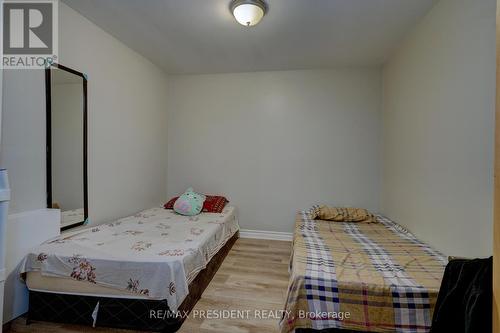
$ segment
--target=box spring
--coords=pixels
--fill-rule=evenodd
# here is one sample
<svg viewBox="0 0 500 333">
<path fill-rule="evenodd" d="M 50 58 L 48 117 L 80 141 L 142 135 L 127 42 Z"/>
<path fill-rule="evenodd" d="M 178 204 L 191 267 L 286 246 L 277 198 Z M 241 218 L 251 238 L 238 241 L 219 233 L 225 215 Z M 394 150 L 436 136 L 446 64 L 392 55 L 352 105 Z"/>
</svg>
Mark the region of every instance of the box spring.
<svg viewBox="0 0 500 333">
<path fill-rule="evenodd" d="M 184 316 L 176 318 L 172 315 L 165 315 L 166 311 L 171 314 L 166 300 L 157 300 L 88 296 L 55 293 L 30 290 L 29 295 L 29 308 L 27 320 L 28 325 L 31 321 L 45 321 L 93 326 L 94 324 L 93 313 L 98 302 L 99 306 L 95 323 L 95 327 L 109 327 L 162 332 L 176 332 L 181 326 L 185 318 Z M 238 237 L 238 232 L 229 240 L 211 260 L 205 269 L 201 271 L 189 286 L 189 293 L 178 309 L 178 313 L 190 312 L 198 301 L 232 247 Z M 154 310 L 155 316 L 150 315 Z"/>
</svg>

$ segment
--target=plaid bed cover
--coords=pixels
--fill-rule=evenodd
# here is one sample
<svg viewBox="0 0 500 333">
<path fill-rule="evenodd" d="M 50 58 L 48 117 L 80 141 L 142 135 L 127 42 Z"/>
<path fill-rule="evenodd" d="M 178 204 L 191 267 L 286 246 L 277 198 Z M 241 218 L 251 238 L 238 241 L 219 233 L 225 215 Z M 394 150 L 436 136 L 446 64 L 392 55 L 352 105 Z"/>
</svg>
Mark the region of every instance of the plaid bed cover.
<svg viewBox="0 0 500 333">
<path fill-rule="evenodd" d="M 293 332 L 296 328 L 307 328 L 318 329 L 335 328 L 375 332 L 423 333 L 430 330 L 432 315 L 447 260 L 444 256 L 419 240 L 409 232 L 399 225 L 382 216 L 377 215 L 378 223 L 344 223 L 310 219 L 309 211 L 302 211 L 297 214 L 292 258 L 290 264 L 290 280 L 284 314 L 280 323 L 281 333 Z"/>
</svg>

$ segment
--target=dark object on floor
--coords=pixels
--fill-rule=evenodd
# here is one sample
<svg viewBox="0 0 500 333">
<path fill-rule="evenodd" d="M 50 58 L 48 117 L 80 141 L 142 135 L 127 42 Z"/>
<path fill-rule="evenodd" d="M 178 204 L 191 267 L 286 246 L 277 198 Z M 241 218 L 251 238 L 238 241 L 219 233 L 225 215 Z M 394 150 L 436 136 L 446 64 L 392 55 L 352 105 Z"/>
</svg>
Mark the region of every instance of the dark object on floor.
<svg viewBox="0 0 500 333">
<path fill-rule="evenodd" d="M 492 257 L 485 259 L 476 259 L 472 260 L 460 259 L 450 261 L 446 268 L 434 312 L 431 333 L 467 333 L 492 332 Z"/>
<path fill-rule="evenodd" d="M 182 317 L 175 318 L 169 308 L 166 300 L 155 300 L 86 296 L 29 291 L 29 308 L 27 322 L 34 321 L 48 321 L 92 326 L 95 322 L 91 315 L 99 301 L 99 307 L 95 327 L 105 327 L 122 328 L 138 330 L 157 331 L 168 333 L 175 332 L 179 329 L 186 318 Z M 229 239 L 226 243 L 211 260 L 205 269 L 201 271 L 189 286 L 189 294 L 178 309 L 178 313 L 190 312 L 194 307 L 232 247 L 238 237 L 238 233 Z"/>
</svg>

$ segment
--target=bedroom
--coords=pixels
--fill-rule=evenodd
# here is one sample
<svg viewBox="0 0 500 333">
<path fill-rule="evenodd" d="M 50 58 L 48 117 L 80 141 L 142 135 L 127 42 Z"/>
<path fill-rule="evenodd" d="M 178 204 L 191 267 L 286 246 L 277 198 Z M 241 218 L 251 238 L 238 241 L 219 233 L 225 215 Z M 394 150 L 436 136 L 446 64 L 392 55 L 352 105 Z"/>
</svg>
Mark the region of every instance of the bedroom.
<svg viewBox="0 0 500 333">
<path fill-rule="evenodd" d="M 133 315 L 113 323 L 101 297 L 148 300 L 114 288 L 92 292 L 87 281 L 72 281 L 62 290 L 50 290 L 39 278 L 37 287 L 30 287 L 34 274 L 20 278 L 20 265 L 42 242 L 70 237 L 68 252 L 81 245 L 84 258 L 91 258 L 89 243 L 71 236 L 126 219 L 153 226 L 157 233 L 136 229 L 157 240 L 165 234 L 169 243 L 190 238 L 191 228 L 203 229 L 214 242 L 196 234 L 191 236 L 202 253 L 192 259 L 201 263 L 189 271 L 184 261 L 183 285 L 174 289 L 180 297 L 174 301 L 168 287 L 151 301 L 168 301 L 168 306 L 190 312 L 179 332 L 281 332 L 294 330 L 273 317 L 291 309 L 286 307 L 293 270 L 288 271 L 292 253 L 304 240 L 297 231 L 309 224 L 297 220 L 297 212 L 310 210 L 314 205 L 362 208 L 395 222 L 438 253 L 441 277 L 449 257 L 488 258 L 493 255 L 494 200 L 496 29 L 496 0 L 333 0 L 312 2 L 303 0 L 266 0 L 259 23 L 249 27 L 239 24 L 232 0 L 125 0 L 66 0 L 54 3 L 53 45 L 58 57 L 50 69 L 4 68 L 2 74 L 0 166 L 7 169 L 11 199 L 1 204 L 6 215 L 0 223 L 0 271 L 5 267 L 3 314 L 4 330 L 13 332 L 82 331 L 95 324 L 97 331 L 115 331 L 118 327 L 153 331 L 165 305 L 138 326 Z M 222 218 L 206 212 L 186 218 L 162 206 L 190 188 L 197 194 L 224 196 Z M 76 308 L 90 313 L 79 323 L 74 313 L 61 311 L 42 312 L 42 294 L 74 296 L 76 301 L 97 297 L 88 308 Z M 72 133 L 57 125 L 60 96 L 71 96 L 62 86 L 79 88 L 73 99 L 76 114 L 86 110 Z M 392 333 L 403 326 L 377 326 L 376 315 L 367 316 L 346 310 L 366 324 L 354 328 L 346 318 L 331 321 L 329 328 Z M 379 228 L 385 223 L 358 224 L 340 231 L 348 222 L 327 222 L 332 234 L 347 240 L 353 254 L 368 250 L 350 243 L 362 228 Z M 77 206 L 64 203 L 70 195 L 57 187 L 72 170 L 78 183 L 72 187 L 77 196 Z M 153 278 L 147 287 L 135 285 L 138 275 L 119 282 L 126 288 L 155 292 Z M 167 219 L 188 221 L 190 227 L 173 232 L 161 229 Z M 155 254 L 178 249 L 130 234 L 130 239 L 162 247 Z M 87 242 L 111 244 L 114 232 L 103 231 L 99 242 L 91 234 Z M 424 327 L 409 327 L 405 332 L 427 332 L 433 318 L 427 309 Z M 151 248 L 135 251 L 127 244 L 124 256 L 147 256 Z M 374 260 L 369 253 L 352 263 L 366 268 Z M 330 244 L 334 263 L 339 266 L 343 254 Z M 406 271 L 418 280 L 427 267 Z M 433 282 L 433 309 L 441 280 Z M 164 220 L 146 223 L 149 211 Z M 113 284 L 97 275 L 97 287 Z M 180 263 L 173 260 L 156 264 L 159 268 Z M 121 271 L 104 264 L 109 276 Z M 77 210 L 75 223 L 65 217 Z M 71 147 L 61 159 L 57 158 L 64 147 Z M 318 321 L 311 320 L 310 328 L 321 327 Z M 353 308 L 371 310 L 370 305 Z M 311 221 L 318 227 L 322 218 Z M 119 226 L 124 234 L 131 229 Z"/>
</svg>

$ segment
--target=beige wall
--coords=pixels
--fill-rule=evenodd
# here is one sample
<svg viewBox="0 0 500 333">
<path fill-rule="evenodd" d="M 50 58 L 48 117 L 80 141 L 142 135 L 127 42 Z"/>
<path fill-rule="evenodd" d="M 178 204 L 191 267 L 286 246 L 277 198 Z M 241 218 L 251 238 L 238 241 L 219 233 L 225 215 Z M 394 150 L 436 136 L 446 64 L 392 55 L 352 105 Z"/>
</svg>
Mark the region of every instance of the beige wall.
<svg viewBox="0 0 500 333">
<path fill-rule="evenodd" d="M 89 114 L 89 207 L 91 222 L 98 223 L 123 216 L 160 204 L 166 198 L 166 159 L 165 148 L 167 123 L 166 118 L 166 102 L 167 81 L 166 76 L 161 70 L 61 2 L 59 11 L 60 63 L 88 74 Z M 11 70 L 5 72 L 4 93 L 4 111 L 0 165 L 9 168 L 12 191 L 11 211 L 16 212 L 45 207 L 45 104 L 43 71 L 31 70 Z"/>
<path fill-rule="evenodd" d="M 247 229 L 292 232 L 296 210 L 308 208 L 313 202 L 366 207 L 375 210 L 379 208 L 379 185 L 380 175 L 379 160 L 381 85 L 380 69 L 340 69 L 335 70 L 322 70 L 174 76 L 170 77 L 171 93 L 168 123 L 168 191 L 170 195 L 179 194 L 191 185 L 198 191 L 226 194 L 239 209 L 241 227 Z"/>
<path fill-rule="evenodd" d="M 384 67 L 383 76 L 383 194 L 382 209 L 385 214 L 406 226 L 418 236 L 446 254 L 471 257 L 492 255 L 492 209 L 494 110 L 495 90 L 495 0 L 441 0 L 406 39 Z"/>
</svg>

